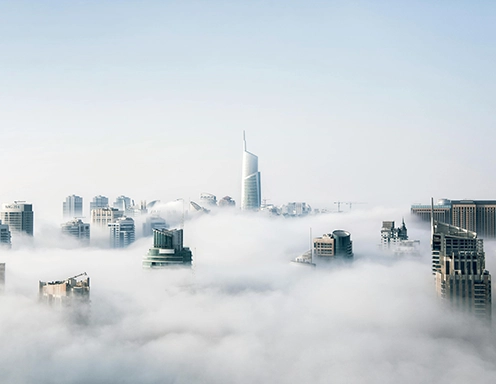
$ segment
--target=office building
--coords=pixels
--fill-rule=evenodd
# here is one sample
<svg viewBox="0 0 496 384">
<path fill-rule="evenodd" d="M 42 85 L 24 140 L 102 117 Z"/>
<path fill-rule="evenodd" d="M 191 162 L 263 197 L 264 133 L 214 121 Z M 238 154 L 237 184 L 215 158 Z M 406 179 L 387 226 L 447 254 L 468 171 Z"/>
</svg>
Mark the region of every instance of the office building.
<svg viewBox="0 0 496 384">
<path fill-rule="evenodd" d="M 100 227 L 107 227 L 109 223 L 113 223 L 119 218 L 124 217 L 124 212 L 115 208 L 107 207 L 105 208 L 101 208 L 95 209 L 91 211 L 91 224 Z"/>
<path fill-rule="evenodd" d="M 153 234 L 153 229 L 167 229 L 168 227 L 165 220 L 161 217 L 157 215 L 152 215 L 148 217 L 147 217 L 145 222 L 143 224 L 143 236 L 147 237 L 148 236 L 152 236 Z"/>
<path fill-rule="evenodd" d="M 491 276 L 485 268 L 485 255 L 483 247 L 483 240 L 478 238 L 476 232 L 452 225 L 433 221 L 432 226 L 432 254 L 433 272 L 436 278 L 436 289 L 439 296 L 444 299 L 452 306 L 457 309 L 474 313 L 478 317 L 490 320 L 492 311 L 491 282 Z"/>
<path fill-rule="evenodd" d="M 124 212 L 126 212 L 130 207 L 134 205 L 134 201 L 130 198 L 123 195 L 119 196 L 118 196 L 113 204 L 113 207 Z"/>
<path fill-rule="evenodd" d="M 291 217 L 304 216 L 308 215 L 311 211 L 311 206 L 304 202 L 290 202 L 280 208 L 280 213 L 284 216 Z"/>
<path fill-rule="evenodd" d="M 336 230 L 329 234 L 325 234 L 321 237 L 313 238 L 313 255 L 322 258 L 333 258 L 338 256 L 340 257 L 349 258 L 353 257 L 351 234 L 349 232 L 342 230 Z"/>
<path fill-rule="evenodd" d="M 442 199 L 433 208 L 434 215 L 434 220 L 441 223 L 449 224 L 475 232 L 482 238 L 496 238 L 496 200 L 454 200 Z M 426 222 L 430 222 L 431 210 L 431 205 L 411 205 L 411 213 Z"/>
<path fill-rule="evenodd" d="M 216 206 L 217 204 L 217 199 L 215 195 L 208 193 L 201 193 L 200 196 L 200 204 L 204 206 Z"/>
<path fill-rule="evenodd" d="M 258 170 L 258 157 L 255 155 L 247 151 L 246 141 L 244 131 L 243 134 L 243 151 L 242 174 L 241 201 L 241 210 L 259 210 L 261 205 L 261 180 L 260 173 Z"/>
<path fill-rule="evenodd" d="M 81 274 L 64 280 L 59 281 L 45 282 L 39 281 L 39 298 L 41 302 L 58 307 L 66 307 L 89 303 L 90 285 L 90 281 L 89 277 L 77 280 L 80 276 L 87 276 L 86 272 Z"/>
<path fill-rule="evenodd" d="M 11 247 L 11 233 L 8 225 L 4 224 L 3 225 L 1 219 L 0 221 L 0 247 Z"/>
<path fill-rule="evenodd" d="M 73 219 L 61 225 L 61 230 L 63 234 L 67 235 L 79 240 L 84 244 L 89 244 L 90 240 L 90 224 L 86 223 L 83 223 L 81 219 Z"/>
<path fill-rule="evenodd" d="M 189 248 L 183 246 L 183 230 L 181 229 L 168 230 L 164 229 L 154 229 L 153 232 L 154 239 L 153 246 L 144 257 L 142 262 L 143 268 L 160 268 L 178 265 L 191 265 L 192 261 L 192 253 Z"/>
<path fill-rule="evenodd" d="M 229 196 L 224 196 L 223 198 L 219 200 L 218 205 L 220 207 L 234 207 L 235 205 L 235 201 Z"/>
<path fill-rule="evenodd" d="M 395 221 L 383 221 L 381 231 L 381 244 L 383 248 L 389 248 L 393 245 L 403 240 L 408 240 L 407 229 L 403 219 L 401 227 L 395 227 Z"/>
<path fill-rule="evenodd" d="M 91 201 L 90 204 L 90 212 L 95 209 L 104 208 L 108 207 L 109 205 L 108 200 L 109 202 L 108 197 L 100 195 L 93 197 L 92 203 Z"/>
<path fill-rule="evenodd" d="M 115 222 L 107 224 L 110 231 L 110 246 L 113 248 L 123 248 L 128 246 L 135 241 L 135 224 L 133 219 L 129 217 L 120 217 Z"/>
<path fill-rule="evenodd" d="M 2 210 L 0 219 L 4 225 L 8 225 L 11 232 L 17 234 L 26 234 L 32 236 L 34 231 L 34 213 L 32 209 L 32 204 L 28 204 L 24 202 L 18 201 L 13 202 L 15 203 L 3 204 L 2 206 Z"/>
<path fill-rule="evenodd" d="M 66 197 L 66 202 L 63 202 L 63 217 L 66 218 L 71 218 L 82 217 L 83 211 L 83 199 L 79 196 L 74 195 Z"/>
</svg>

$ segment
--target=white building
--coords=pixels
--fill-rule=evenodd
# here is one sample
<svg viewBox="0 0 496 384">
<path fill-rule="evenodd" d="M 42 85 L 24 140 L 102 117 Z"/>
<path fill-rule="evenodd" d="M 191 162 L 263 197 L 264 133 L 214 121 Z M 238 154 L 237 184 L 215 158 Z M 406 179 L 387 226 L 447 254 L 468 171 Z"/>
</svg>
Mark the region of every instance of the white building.
<svg viewBox="0 0 496 384">
<path fill-rule="evenodd" d="M 89 244 L 90 238 L 90 224 L 86 223 L 83 223 L 81 219 L 74 219 L 68 222 L 61 225 L 61 229 L 63 234 L 74 237 L 82 242 L 82 243 Z"/>
<path fill-rule="evenodd" d="M 258 170 L 258 157 L 255 155 L 247 151 L 246 146 L 246 141 L 244 131 L 243 134 L 243 153 L 242 176 L 241 201 L 241 210 L 259 210 L 261 205 L 261 180 L 260 173 Z"/>
<path fill-rule="evenodd" d="M 65 218 L 69 218 L 82 217 L 83 209 L 83 199 L 79 196 L 73 195 L 65 197 L 67 201 L 63 202 L 63 217 Z"/>
<path fill-rule="evenodd" d="M 113 223 L 109 223 L 108 226 L 110 230 L 110 244 L 112 248 L 122 248 L 126 247 L 135 241 L 135 224 L 133 219 L 129 217 L 121 217 Z"/>
<path fill-rule="evenodd" d="M 32 204 L 28 204 L 24 202 L 16 201 L 14 203 L 4 204 L 2 206 L 1 216 L 0 219 L 4 224 L 9 226 L 11 232 L 16 233 L 24 233 L 32 236 L 34 231 L 34 213 L 32 209 Z"/>
<path fill-rule="evenodd" d="M 109 223 L 115 222 L 119 218 L 124 217 L 124 212 L 115 208 L 107 207 L 103 208 L 95 209 L 91 211 L 91 223 L 97 226 L 102 227 L 107 227 Z"/>
</svg>

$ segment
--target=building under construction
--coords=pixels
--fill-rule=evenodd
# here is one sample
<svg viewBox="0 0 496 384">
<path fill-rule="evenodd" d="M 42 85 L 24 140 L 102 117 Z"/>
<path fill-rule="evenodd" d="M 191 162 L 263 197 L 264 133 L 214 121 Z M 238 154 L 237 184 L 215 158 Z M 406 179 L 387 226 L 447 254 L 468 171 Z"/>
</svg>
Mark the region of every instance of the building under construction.
<svg viewBox="0 0 496 384">
<path fill-rule="evenodd" d="M 45 282 L 39 281 L 39 298 L 41 302 L 58 307 L 63 307 L 82 304 L 89 303 L 90 285 L 90 280 L 85 271 L 84 273 L 59 281 Z M 86 278 L 77 279 L 83 276 L 86 276 Z"/>
</svg>

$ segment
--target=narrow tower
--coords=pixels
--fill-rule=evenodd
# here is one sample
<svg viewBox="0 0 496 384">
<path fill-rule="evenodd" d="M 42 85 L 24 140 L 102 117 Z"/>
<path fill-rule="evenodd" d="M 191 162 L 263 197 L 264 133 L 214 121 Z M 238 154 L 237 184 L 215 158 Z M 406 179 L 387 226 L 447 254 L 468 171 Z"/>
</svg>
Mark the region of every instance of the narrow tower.
<svg viewBox="0 0 496 384">
<path fill-rule="evenodd" d="M 258 157 L 255 155 L 247 151 L 245 133 L 243 130 L 243 153 L 242 176 L 241 203 L 241 210 L 256 210 L 260 209 L 261 201 L 261 188 L 260 173 L 258 170 Z"/>
</svg>

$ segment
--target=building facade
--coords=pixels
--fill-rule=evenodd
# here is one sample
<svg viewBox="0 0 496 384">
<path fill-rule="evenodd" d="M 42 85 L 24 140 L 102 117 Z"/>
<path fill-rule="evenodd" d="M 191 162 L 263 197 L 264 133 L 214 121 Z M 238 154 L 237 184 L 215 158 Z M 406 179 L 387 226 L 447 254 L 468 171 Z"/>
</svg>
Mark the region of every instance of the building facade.
<svg viewBox="0 0 496 384">
<path fill-rule="evenodd" d="M 449 224 L 475 232 L 482 238 L 496 238 L 496 200 L 454 200 L 442 199 L 433 208 L 434 215 L 434 220 L 440 223 Z M 431 205 L 411 205 L 411 213 L 424 221 L 430 221 L 431 209 Z"/>
<path fill-rule="evenodd" d="M 183 230 L 181 229 L 168 230 L 164 229 L 154 229 L 153 232 L 154 239 L 153 246 L 144 257 L 142 262 L 143 268 L 162 268 L 177 265 L 183 265 L 190 266 L 192 263 L 192 253 L 190 249 L 183 246 Z"/>
<path fill-rule="evenodd" d="M 145 222 L 143 224 L 143 236 L 152 236 L 153 234 L 153 230 L 156 229 L 167 229 L 168 227 L 166 221 L 161 217 L 157 215 L 152 215 L 148 217 L 147 217 Z"/>
<path fill-rule="evenodd" d="M 243 151 L 242 174 L 241 201 L 241 210 L 259 210 L 261 205 L 261 180 L 260 173 L 258 170 L 258 157 L 255 155 L 247 151 L 245 136 L 243 132 Z"/>
<path fill-rule="evenodd" d="M 401 227 L 395 227 L 395 221 L 383 221 L 381 231 L 381 244 L 383 248 L 390 248 L 390 246 L 398 243 L 401 241 L 408 240 L 407 229 L 403 219 Z"/>
<path fill-rule="evenodd" d="M 11 248 L 11 233 L 8 225 L 4 224 L 3 225 L 1 219 L 0 222 L 0 246 Z"/>
<path fill-rule="evenodd" d="M 82 217 L 83 213 L 83 201 L 82 197 L 74 195 L 66 196 L 66 200 L 67 201 L 63 202 L 63 217 L 66 218 L 71 218 Z"/>
<path fill-rule="evenodd" d="M 22 202 L 15 201 L 17 202 L 2 205 L 1 217 L 0 218 L 3 224 L 8 225 L 11 232 L 14 233 L 23 233 L 28 235 L 33 236 L 34 232 L 34 213 L 32 208 L 32 204 L 29 204 Z"/>
<path fill-rule="evenodd" d="M 200 204 L 204 206 L 216 206 L 217 204 L 217 199 L 215 195 L 208 193 L 201 193 L 200 196 Z"/>
<path fill-rule="evenodd" d="M 41 302 L 58 307 L 64 307 L 86 303 L 89 303 L 90 283 L 89 277 L 78 280 L 79 277 L 87 275 L 84 273 L 64 280 L 48 282 L 39 281 L 39 298 Z"/>
<path fill-rule="evenodd" d="M 219 200 L 218 205 L 220 207 L 235 207 L 235 200 L 231 199 L 233 198 L 229 196 L 224 196 L 223 198 Z"/>
<path fill-rule="evenodd" d="M 63 234 L 70 236 L 79 240 L 84 244 L 89 244 L 90 240 L 90 223 L 83 223 L 81 219 L 73 219 L 61 225 L 61 230 Z"/>
<path fill-rule="evenodd" d="M 492 310 L 491 283 L 491 276 L 485 268 L 485 253 L 483 247 L 483 240 L 478 238 L 476 233 L 460 227 L 434 221 L 432 231 L 432 256 L 433 272 L 436 278 L 436 289 L 439 296 L 444 299 L 457 309 L 474 313 L 478 318 L 490 319 Z"/>
<path fill-rule="evenodd" d="M 109 205 L 108 200 L 109 202 L 108 197 L 100 195 L 93 197 L 92 203 L 91 201 L 90 204 L 90 212 L 95 209 L 104 208 L 108 207 Z"/>
<path fill-rule="evenodd" d="M 114 222 L 107 225 L 110 231 L 110 246 L 113 248 L 123 248 L 128 246 L 135 241 L 135 224 L 133 219 L 129 217 L 121 217 Z"/>
<path fill-rule="evenodd" d="M 329 234 L 325 234 L 322 236 L 313 239 L 313 255 L 322 258 L 330 258 L 339 257 L 352 258 L 353 256 L 351 235 L 349 232 L 342 230 L 336 230 Z"/>
<path fill-rule="evenodd" d="M 119 218 L 124 217 L 124 212 L 117 209 L 109 207 L 104 207 L 106 208 L 101 208 L 95 209 L 91 211 L 91 224 L 100 227 L 107 227 L 109 223 L 113 223 Z"/>
</svg>

